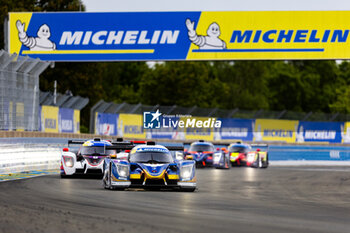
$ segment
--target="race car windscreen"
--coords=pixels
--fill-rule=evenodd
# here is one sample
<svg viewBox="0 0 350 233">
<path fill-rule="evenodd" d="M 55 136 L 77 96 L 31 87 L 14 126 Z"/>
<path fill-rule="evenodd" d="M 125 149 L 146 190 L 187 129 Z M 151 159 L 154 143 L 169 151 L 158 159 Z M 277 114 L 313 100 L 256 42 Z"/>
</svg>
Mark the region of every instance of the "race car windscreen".
<svg viewBox="0 0 350 233">
<path fill-rule="evenodd" d="M 80 151 L 81 154 L 84 155 L 100 154 L 101 155 L 109 155 L 116 154 L 116 151 L 114 150 L 106 150 L 105 147 L 101 146 L 94 146 L 90 147 L 83 146 Z"/>
<path fill-rule="evenodd" d="M 238 146 L 233 146 L 229 148 L 229 152 L 240 153 L 246 153 L 248 151 L 246 147 Z"/>
<path fill-rule="evenodd" d="M 130 162 L 137 163 L 173 163 L 173 159 L 170 153 L 168 152 L 137 152 L 131 155 L 130 156 Z"/>
<path fill-rule="evenodd" d="M 189 151 L 202 151 L 200 152 L 207 151 L 214 151 L 214 147 L 211 145 L 206 145 L 194 144 L 196 145 L 191 145 L 189 149 Z"/>
</svg>

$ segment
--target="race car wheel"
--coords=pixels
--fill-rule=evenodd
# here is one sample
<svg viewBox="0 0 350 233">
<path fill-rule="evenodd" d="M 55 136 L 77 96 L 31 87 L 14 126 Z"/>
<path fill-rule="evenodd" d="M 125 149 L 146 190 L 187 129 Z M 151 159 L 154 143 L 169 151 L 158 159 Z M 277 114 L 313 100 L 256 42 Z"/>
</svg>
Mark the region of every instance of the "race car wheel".
<svg viewBox="0 0 350 233">
<path fill-rule="evenodd" d="M 71 178 L 75 176 L 75 174 L 69 175 L 64 174 L 66 173 L 61 173 L 60 176 L 62 179 L 66 179 Z"/>
<path fill-rule="evenodd" d="M 110 169 L 107 170 L 107 168 L 104 173 L 103 181 L 103 185 L 105 189 L 111 189 L 111 184 L 109 172 Z"/>
<path fill-rule="evenodd" d="M 60 174 L 60 177 L 63 179 L 68 178 L 70 177 L 65 174 Z"/>
<path fill-rule="evenodd" d="M 196 189 L 196 187 L 191 187 L 193 188 L 182 188 L 181 191 L 186 192 L 194 192 Z"/>
<path fill-rule="evenodd" d="M 227 159 L 225 155 L 224 157 L 225 166 L 224 164 L 225 168 L 224 166 L 225 169 L 230 169 L 231 165 L 231 163 L 228 157 Z"/>
<path fill-rule="evenodd" d="M 263 164 L 262 168 L 267 168 L 269 164 L 268 155 L 268 153 L 266 156 L 266 160 L 267 161 L 263 162 Z"/>
<path fill-rule="evenodd" d="M 262 163 L 263 163 L 261 158 L 259 153 L 258 156 L 258 168 L 261 168 L 262 167 Z"/>
</svg>

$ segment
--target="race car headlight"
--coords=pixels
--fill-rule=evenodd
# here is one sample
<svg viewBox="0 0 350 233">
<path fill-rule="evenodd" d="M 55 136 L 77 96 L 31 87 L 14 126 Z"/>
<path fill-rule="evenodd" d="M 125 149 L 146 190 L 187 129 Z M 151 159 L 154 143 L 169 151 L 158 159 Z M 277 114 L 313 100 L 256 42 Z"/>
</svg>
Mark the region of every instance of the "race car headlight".
<svg viewBox="0 0 350 233">
<path fill-rule="evenodd" d="M 189 165 L 181 167 L 180 173 L 180 177 L 183 179 L 190 179 L 192 174 L 193 165 Z"/>
<path fill-rule="evenodd" d="M 63 159 L 64 157 L 64 162 L 66 167 L 73 167 L 74 163 L 73 157 L 69 156 L 64 156 Z"/>
<path fill-rule="evenodd" d="M 117 164 L 117 168 L 118 174 L 120 177 L 128 177 L 129 175 L 129 166 L 127 165 Z"/>
<path fill-rule="evenodd" d="M 215 153 L 213 157 L 213 161 L 216 163 L 218 163 L 219 162 L 221 157 L 221 153 Z"/>
</svg>

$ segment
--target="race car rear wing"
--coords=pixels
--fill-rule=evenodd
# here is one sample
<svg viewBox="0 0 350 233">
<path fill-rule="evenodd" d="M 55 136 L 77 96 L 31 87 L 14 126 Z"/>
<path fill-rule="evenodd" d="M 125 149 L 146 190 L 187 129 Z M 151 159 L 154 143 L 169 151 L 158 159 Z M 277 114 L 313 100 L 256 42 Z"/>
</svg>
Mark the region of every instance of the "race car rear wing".
<svg viewBox="0 0 350 233">
<path fill-rule="evenodd" d="M 231 144 L 229 143 L 211 143 L 215 146 L 228 146 Z M 186 146 L 188 146 L 192 144 L 193 143 L 189 143 L 187 142 L 183 144 Z M 197 140 L 196 142 L 198 142 Z M 201 140 L 200 141 L 201 143 Z"/>
<path fill-rule="evenodd" d="M 267 151 L 269 147 L 268 144 L 250 144 L 253 149 L 254 147 L 254 151 L 256 149 L 261 149 L 263 151 Z"/>
<path fill-rule="evenodd" d="M 81 145 L 85 143 L 87 141 L 85 140 L 68 140 L 68 146 L 73 145 Z"/>
<path fill-rule="evenodd" d="M 268 147 L 268 144 L 260 144 L 257 143 L 253 144 L 249 144 L 253 147 Z"/>
<path fill-rule="evenodd" d="M 124 141 L 122 142 L 113 142 L 113 145 L 109 146 L 105 146 L 106 150 L 116 150 L 117 152 L 118 153 L 122 151 L 129 150 L 130 150 L 134 147 L 136 146 L 132 143 L 134 142 Z"/>
<path fill-rule="evenodd" d="M 184 146 L 164 146 L 170 151 L 182 151 L 183 153 L 184 149 Z"/>
</svg>

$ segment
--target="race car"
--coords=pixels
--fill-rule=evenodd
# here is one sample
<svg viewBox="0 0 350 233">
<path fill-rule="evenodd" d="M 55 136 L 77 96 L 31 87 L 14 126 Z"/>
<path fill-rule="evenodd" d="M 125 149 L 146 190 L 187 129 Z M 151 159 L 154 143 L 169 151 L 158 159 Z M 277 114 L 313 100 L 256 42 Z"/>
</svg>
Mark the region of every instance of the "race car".
<svg viewBox="0 0 350 233">
<path fill-rule="evenodd" d="M 199 140 L 198 142 L 194 142 L 190 145 L 189 149 L 185 151 L 185 160 L 192 160 L 196 161 L 196 166 L 199 167 L 209 167 L 213 166 L 213 155 L 215 151 L 215 149 L 214 145 L 210 142 L 206 142 L 203 140 Z"/>
<path fill-rule="evenodd" d="M 76 174 L 80 174 L 95 173 L 102 174 L 103 164 L 104 158 L 112 154 L 117 154 L 116 150 L 111 149 L 107 151 L 106 146 L 111 146 L 112 144 L 110 141 L 102 140 L 99 137 L 94 139 L 85 141 L 79 140 L 68 140 L 68 148 L 64 148 L 61 156 L 61 160 L 60 173 L 62 178 L 69 177 Z M 78 148 L 73 146 L 78 144 Z"/>
<path fill-rule="evenodd" d="M 247 160 L 246 162 L 246 157 L 249 151 L 251 151 L 251 146 L 247 144 L 239 143 L 233 143 L 235 144 L 230 144 L 228 148 L 228 152 L 230 157 L 230 161 L 232 166 L 246 166 Z"/>
<path fill-rule="evenodd" d="M 252 148 L 252 151 L 248 152 L 247 157 L 247 166 L 257 168 L 267 168 L 269 164 L 268 155 L 268 145 L 266 144 L 251 144 Z"/>
<path fill-rule="evenodd" d="M 214 153 L 213 158 L 213 166 L 218 169 L 220 168 L 225 169 L 229 169 L 231 166 L 230 157 L 228 151 L 225 147 L 221 148 L 217 148 L 217 151 Z"/>
<path fill-rule="evenodd" d="M 115 189 L 122 190 L 126 188 L 155 188 L 160 189 L 164 188 L 169 189 L 177 189 L 185 191 L 195 191 L 196 187 L 195 162 L 186 160 L 175 160 L 168 149 L 162 145 L 157 145 L 153 142 L 147 142 L 147 145 L 138 145 L 131 150 L 128 160 L 122 160 L 111 157 L 106 157 L 104 161 L 104 168 L 103 185 L 105 189 Z"/>
</svg>

